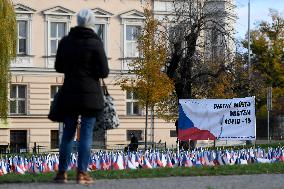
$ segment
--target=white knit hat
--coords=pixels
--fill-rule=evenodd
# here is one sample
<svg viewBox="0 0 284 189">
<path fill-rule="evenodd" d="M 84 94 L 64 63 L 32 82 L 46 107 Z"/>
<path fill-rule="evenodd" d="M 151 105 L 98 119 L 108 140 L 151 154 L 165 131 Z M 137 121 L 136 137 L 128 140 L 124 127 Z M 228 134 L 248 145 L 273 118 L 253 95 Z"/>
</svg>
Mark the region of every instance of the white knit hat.
<svg viewBox="0 0 284 189">
<path fill-rule="evenodd" d="M 89 28 L 92 28 L 92 30 L 95 26 L 95 16 L 93 12 L 89 9 L 82 9 L 78 12 L 77 17 L 77 22 L 78 26 Z"/>
</svg>

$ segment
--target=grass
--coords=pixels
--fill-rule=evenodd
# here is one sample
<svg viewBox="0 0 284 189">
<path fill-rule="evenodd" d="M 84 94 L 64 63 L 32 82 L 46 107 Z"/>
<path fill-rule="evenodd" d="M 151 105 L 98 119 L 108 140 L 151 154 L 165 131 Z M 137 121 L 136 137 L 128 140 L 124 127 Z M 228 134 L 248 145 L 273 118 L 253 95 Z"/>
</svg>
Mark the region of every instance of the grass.
<svg viewBox="0 0 284 189">
<path fill-rule="evenodd" d="M 241 165 L 225 166 L 203 167 L 196 167 L 186 168 L 182 167 L 170 168 L 145 169 L 133 170 L 123 170 L 115 171 L 117 170 L 101 171 L 95 171 L 89 173 L 96 179 L 124 179 L 147 178 L 167 177 L 184 176 L 206 176 L 229 175 L 233 175 L 256 174 L 284 174 L 284 163 L 274 163 L 270 164 L 255 164 Z M 19 183 L 42 182 L 51 182 L 56 173 L 44 173 L 42 174 L 27 174 L 23 175 L 11 174 L 7 174 L 3 176 L 0 176 L 0 183 Z M 68 180 L 75 180 L 75 171 L 68 171 Z"/>
</svg>

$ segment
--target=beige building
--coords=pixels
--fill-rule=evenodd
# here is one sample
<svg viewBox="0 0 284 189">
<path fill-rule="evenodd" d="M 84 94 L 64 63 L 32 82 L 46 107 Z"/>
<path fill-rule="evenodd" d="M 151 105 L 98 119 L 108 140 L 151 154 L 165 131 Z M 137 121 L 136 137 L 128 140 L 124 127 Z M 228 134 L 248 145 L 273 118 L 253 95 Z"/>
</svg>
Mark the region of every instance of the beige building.
<svg viewBox="0 0 284 189">
<path fill-rule="evenodd" d="M 200 52 L 205 60 L 209 60 L 217 56 L 220 56 L 226 54 L 231 56 L 227 57 L 234 57 L 236 47 L 235 46 L 235 41 L 234 41 L 236 17 L 235 10 L 235 0 L 206 0 L 184 1 L 160 0 L 153 0 L 153 9 L 155 16 L 155 18 L 163 22 L 166 22 L 169 32 L 172 26 L 175 26 L 177 20 L 181 21 L 182 20 L 185 22 L 190 23 L 190 18 L 189 14 L 192 14 L 190 10 L 189 3 L 190 1 L 193 14 L 200 11 L 200 15 L 202 14 L 207 18 L 198 18 L 204 22 L 207 29 L 202 29 L 198 37 L 197 45 Z M 185 16 L 176 16 L 176 11 L 180 12 L 184 11 Z M 197 18 L 194 18 L 194 21 L 197 21 Z"/>
<path fill-rule="evenodd" d="M 145 117 L 133 94 L 126 91 L 122 91 L 119 86 L 114 85 L 118 78 L 123 74 L 127 73 L 128 67 L 128 62 L 138 55 L 136 44 L 135 32 L 142 26 L 144 18 L 143 12 L 144 1 L 136 0 L 19 0 L 13 0 L 14 5 L 17 16 L 18 34 L 17 58 L 11 65 L 12 80 L 10 90 L 10 100 L 8 125 L 0 124 L 0 144 L 4 149 L 8 144 L 12 151 L 25 151 L 25 149 L 31 150 L 35 143 L 41 146 L 44 150 L 57 149 L 59 144 L 60 132 L 62 126 L 58 123 L 52 122 L 47 119 L 47 115 L 54 95 L 63 82 L 63 75 L 55 72 L 54 68 L 54 61 L 58 43 L 63 36 L 68 34 L 70 28 L 76 26 L 76 13 L 82 8 L 89 8 L 93 10 L 96 16 L 96 31 L 103 41 L 108 58 L 111 71 L 109 77 L 105 80 L 108 86 L 109 92 L 115 100 L 115 104 L 117 108 L 120 120 L 120 125 L 118 129 L 110 130 L 106 133 L 102 132 L 96 132 L 94 138 L 94 143 L 99 147 L 105 147 L 109 149 L 117 148 L 129 143 L 129 136 L 130 132 L 135 132 L 140 140 L 144 140 Z M 155 119 L 154 134 L 155 132 L 154 141 L 167 142 L 168 146 L 175 145 L 176 138 L 175 127 L 173 123 L 168 123 L 159 119 Z M 151 140 L 151 128 L 147 139 Z"/>
<path fill-rule="evenodd" d="M 145 118 L 143 110 L 139 107 L 134 94 L 126 91 L 122 91 L 119 86 L 114 85 L 120 77 L 128 72 L 128 63 L 139 55 L 136 47 L 137 43 L 135 35 L 144 22 L 143 9 L 145 5 L 145 0 L 29 0 L 13 0 L 14 5 L 17 16 L 18 34 L 17 58 L 11 65 L 12 80 L 10 88 L 10 100 L 8 124 L 0 123 L 0 149 L 9 146 L 12 152 L 30 150 L 34 147 L 34 144 L 42 146 L 43 150 L 58 149 L 62 127 L 62 124 L 52 122 L 47 119 L 47 115 L 54 95 L 63 83 L 63 75 L 55 72 L 54 67 L 54 61 L 58 43 L 63 36 L 68 34 L 70 28 L 76 26 L 76 13 L 82 8 L 88 8 L 92 9 L 96 16 L 96 32 L 102 39 L 108 57 L 110 69 L 110 74 L 106 81 L 109 92 L 115 101 L 120 120 L 120 124 L 119 128 L 105 132 L 97 130 L 94 134 L 94 147 L 112 149 L 121 148 L 130 142 L 129 133 L 135 132 L 139 140 L 143 142 L 145 135 Z M 153 138 L 155 142 L 166 142 L 167 147 L 171 147 L 176 145 L 176 133 L 174 124 L 155 118 L 154 123 L 154 129 L 150 128 L 147 137 L 150 142 Z M 151 4 L 157 17 L 169 14 L 172 10 L 170 0 L 152 0 Z"/>
</svg>

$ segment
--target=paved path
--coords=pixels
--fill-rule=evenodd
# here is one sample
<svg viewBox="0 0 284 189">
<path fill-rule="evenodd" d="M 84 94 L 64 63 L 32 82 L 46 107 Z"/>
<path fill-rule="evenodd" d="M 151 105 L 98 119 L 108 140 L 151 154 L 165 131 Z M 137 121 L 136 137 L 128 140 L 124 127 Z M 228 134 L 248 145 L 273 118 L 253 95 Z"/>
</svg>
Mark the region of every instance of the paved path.
<svg viewBox="0 0 284 189">
<path fill-rule="evenodd" d="M 284 174 L 263 174 L 261 175 L 253 175 L 231 176 L 213 176 L 191 177 L 177 177 L 141 179 L 131 179 L 109 180 L 98 180 L 95 184 L 91 185 L 77 185 L 74 181 L 70 183 L 66 184 L 41 183 L 19 184 L 0 184 L 0 189 L 85 189 L 89 188 L 106 189 L 284 189 Z"/>
</svg>

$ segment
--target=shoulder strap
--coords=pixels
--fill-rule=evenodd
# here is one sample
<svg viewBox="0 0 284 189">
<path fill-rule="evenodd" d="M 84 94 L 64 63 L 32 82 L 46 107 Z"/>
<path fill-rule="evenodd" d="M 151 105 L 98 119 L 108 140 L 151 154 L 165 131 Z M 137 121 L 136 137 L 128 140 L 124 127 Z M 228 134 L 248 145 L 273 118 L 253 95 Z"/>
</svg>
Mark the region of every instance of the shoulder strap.
<svg viewBox="0 0 284 189">
<path fill-rule="evenodd" d="M 101 79 L 102 85 L 102 87 L 104 95 L 109 95 L 107 87 L 103 79 Z"/>
</svg>

